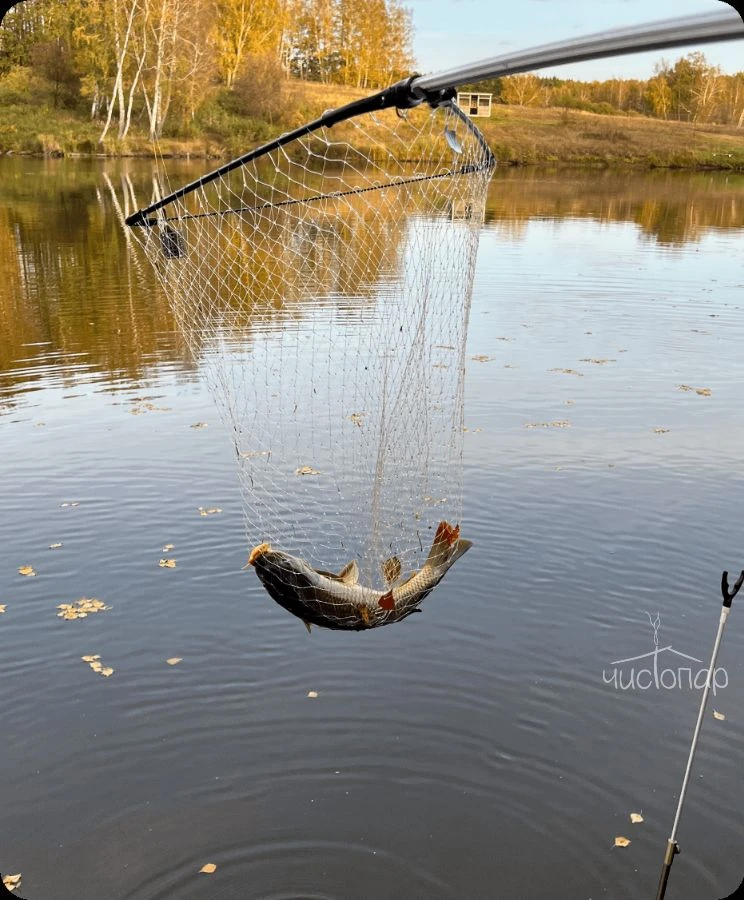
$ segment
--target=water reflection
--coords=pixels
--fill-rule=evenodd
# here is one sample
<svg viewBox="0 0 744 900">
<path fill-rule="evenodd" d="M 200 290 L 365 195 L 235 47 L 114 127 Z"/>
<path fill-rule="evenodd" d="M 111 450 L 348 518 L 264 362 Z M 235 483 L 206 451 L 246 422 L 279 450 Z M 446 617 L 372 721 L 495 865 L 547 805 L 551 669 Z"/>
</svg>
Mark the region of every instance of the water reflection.
<svg viewBox="0 0 744 900">
<path fill-rule="evenodd" d="M 744 226 L 744 175 L 731 173 L 656 171 L 639 173 L 634 171 L 551 169 L 501 169 L 491 186 L 485 220 L 513 238 L 523 233 L 526 223 L 533 219 L 588 219 L 603 223 L 632 223 L 650 240 L 662 246 L 679 246 L 700 240 L 707 230 L 738 228 Z"/>
<path fill-rule="evenodd" d="M 0 262 L 4 276 L 0 288 L 0 410 L 45 379 L 45 370 L 30 363 L 50 360 L 61 384 L 74 384 L 82 368 L 139 384 L 155 364 L 168 361 L 188 376 L 194 365 L 155 277 L 138 254 L 129 252 L 130 233 L 122 225 L 122 218 L 153 195 L 153 170 L 150 161 L 44 160 L 7 158 L 0 160 Z M 602 223 L 635 224 L 640 234 L 662 246 L 677 247 L 698 240 L 710 229 L 730 229 L 744 226 L 744 176 L 727 173 L 702 173 L 499 169 L 492 182 L 486 210 L 486 227 L 517 240 L 531 220 L 587 218 Z M 298 230 L 290 249 L 293 262 L 302 257 L 303 264 L 255 267 L 266 283 L 260 286 L 264 295 L 277 287 L 268 281 L 289 278 L 311 286 L 297 291 L 304 296 L 320 287 L 312 281 L 322 269 L 326 272 L 326 291 L 333 293 L 332 280 L 368 284 L 381 274 L 347 270 L 361 254 L 332 254 L 344 272 L 325 265 L 330 236 L 318 243 L 312 233 L 328 231 L 321 217 Z M 378 245 L 378 253 L 366 255 L 381 262 L 396 257 L 384 215 L 353 232 Z M 203 172 L 206 163 L 199 161 L 170 163 L 170 178 L 174 185 Z M 349 236 L 334 235 L 341 244 Z M 269 260 L 273 248 L 264 247 Z"/>
</svg>

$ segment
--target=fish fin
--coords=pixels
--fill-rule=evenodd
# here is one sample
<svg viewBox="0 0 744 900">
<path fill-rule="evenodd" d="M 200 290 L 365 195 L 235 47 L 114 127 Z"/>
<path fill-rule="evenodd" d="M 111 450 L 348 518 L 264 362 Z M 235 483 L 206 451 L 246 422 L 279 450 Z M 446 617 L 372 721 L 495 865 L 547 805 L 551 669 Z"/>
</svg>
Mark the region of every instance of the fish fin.
<svg viewBox="0 0 744 900">
<path fill-rule="evenodd" d="M 303 624 L 304 624 L 307 630 L 308 634 L 311 634 L 311 623 L 310 623 L 305 620 L 303 620 Z"/>
<path fill-rule="evenodd" d="M 390 611 L 394 609 L 395 603 L 394 595 L 392 589 L 386 593 L 382 595 L 379 599 L 378 603 L 381 608 L 385 610 Z"/>
<path fill-rule="evenodd" d="M 336 577 L 345 584 L 352 585 L 356 584 L 358 582 L 359 574 L 359 569 L 356 561 L 352 560 L 340 571 Z"/>
<path fill-rule="evenodd" d="M 387 584 L 391 584 L 395 582 L 400 578 L 401 572 L 401 563 L 398 557 L 394 555 L 382 562 L 381 568 L 383 576 Z"/>
<path fill-rule="evenodd" d="M 357 584 L 359 572 L 356 561 L 351 561 L 337 574 L 329 571 L 318 569 L 314 570 L 316 573 L 333 581 L 341 582 L 350 585 Z"/>
<path fill-rule="evenodd" d="M 445 521 L 441 521 L 437 528 L 430 552 L 424 565 L 434 568 L 438 567 L 444 564 L 449 560 L 453 545 L 459 540 L 459 525 L 452 526 Z"/>
</svg>

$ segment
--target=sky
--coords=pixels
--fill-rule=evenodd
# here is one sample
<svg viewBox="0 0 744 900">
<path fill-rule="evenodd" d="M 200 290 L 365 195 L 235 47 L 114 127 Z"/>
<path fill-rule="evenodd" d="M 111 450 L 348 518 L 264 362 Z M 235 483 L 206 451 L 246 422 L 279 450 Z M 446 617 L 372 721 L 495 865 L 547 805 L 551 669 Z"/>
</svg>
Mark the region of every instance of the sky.
<svg viewBox="0 0 744 900">
<path fill-rule="evenodd" d="M 418 73 L 428 73 L 489 57 L 527 49 L 566 38 L 578 37 L 618 26 L 628 26 L 674 17 L 729 10 L 736 17 L 734 10 L 720 0 L 404 0 L 404 4 L 412 11 L 415 31 L 414 46 Z M 654 75 L 654 65 L 663 58 L 671 62 L 696 49 L 701 50 L 709 61 L 729 74 L 744 70 L 744 39 L 584 62 L 541 70 L 540 74 L 591 81 L 616 77 L 645 79 Z"/>
</svg>

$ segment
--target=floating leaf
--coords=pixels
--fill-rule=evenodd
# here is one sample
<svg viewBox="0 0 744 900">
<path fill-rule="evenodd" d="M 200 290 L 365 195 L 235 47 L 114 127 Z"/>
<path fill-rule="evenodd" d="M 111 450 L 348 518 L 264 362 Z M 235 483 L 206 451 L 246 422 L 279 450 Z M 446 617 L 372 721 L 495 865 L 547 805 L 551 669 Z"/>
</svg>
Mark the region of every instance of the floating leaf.
<svg viewBox="0 0 744 900">
<path fill-rule="evenodd" d="M 31 566 L 24 565 L 19 568 L 19 574 L 26 576 L 35 576 L 36 574 L 34 570 Z"/>
<path fill-rule="evenodd" d="M 49 549 L 53 550 L 61 548 L 64 544 L 61 542 L 56 542 L 58 543 L 53 543 L 49 545 Z"/>
<path fill-rule="evenodd" d="M 622 848 L 626 847 L 631 843 L 630 839 L 623 836 L 616 836 L 614 842 L 614 847 L 622 847 Z"/>
<path fill-rule="evenodd" d="M 363 417 L 366 413 L 353 413 L 349 416 L 349 420 L 356 425 L 361 428 L 363 425 Z"/>
<path fill-rule="evenodd" d="M 655 427 L 652 431 L 656 434 L 662 434 L 667 433 L 671 430 L 670 429 L 661 427 Z"/>
<path fill-rule="evenodd" d="M 208 423 L 204 422 L 197 422 L 189 426 L 193 429 L 200 429 L 208 427 Z"/>
<path fill-rule="evenodd" d="M 607 359 L 599 358 L 601 359 L 593 358 L 583 358 L 579 361 L 599 365 L 603 365 L 617 361 L 614 359 Z"/>
<path fill-rule="evenodd" d="M 307 695 L 308 698 L 314 699 L 318 698 L 319 695 L 317 691 L 309 691 Z"/>
<path fill-rule="evenodd" d="M 217 867 L 214 863 L 206 863 L 199 871 L 200 873 L 211 874 L 215 872 Z"/>
<path fill-rule="evenodd" d="M 6 605 L 4 604 L 0 604 L 0 614 L 4 613 L 6 610 Z"/>
<path fill-rule="evenodd" d="M 479 354 L 470 358 L 474 361 L 483 362 L 492 361 L 494 358 L 484 354 Z"/>
<path fill-rule="evenodd" d="M 223 511 L 221 508 L 207 508 L 199 507 L 198 509 L 200 516 L 208 516 L 220 513 Z"/>
<path fill-rule="evenodd" d="M 13 875 L 9 875 L 3 876 L 2 880 L 4 885 L 9 891 L 13 891 L 17 889 L 21 884 L 22 877 L 21 873 Z"/>
<path fill-rule="evenodd" d="M 725 715 L 715 710 L 714 709 L 713 714 L 714 718 L 722 721 L 726 719 Z"/>
<path fill-rule="evenodd" d="M 166 660 L 166 663 L 171 666 L 174 666 L 181 662 L 183 658 L 175 657 Z"/>
<path fill-rule="evenodd" d="M 61 509 L 62 508 L 73 507 L 77 507 L 81 504 L 80 503 L 79 501 L 74 501 L 70 502 L 68 501 L 60 504 Z"/>
<path fill-rule="evenodd" d="M 642 823 L 644 820 L 642 814 L 634 812 L 630 814 L 630 819 L 633 824 Z"/>
<path fill-rule="evenodd" d="M 176 559 L 168 559 L 162 558 L 159 562 L 159 567 L 176 568 Z"/>
<path fill-rule="evenodd" d="M 169 552 L 173 550 L 175 545 L 171 544 L 167 544 L 162 548 L 162 552 Z"/>
<path fill-rule="evenodd" d="M 578 376 L 583 378 L 583 373 L 577 371 L 569 368 L 553 368 L 547 371 L 559 373 Z"/>
<path fill-rule="evenodd" d="M 320 473 L 319 471 L 309 466 L 305 465 L 295 470 L 295 475 L 319 475 Z"/>
<path fill-rule="evenodd" d="M 56 615 L 61 618 L 68 620 L 80 618 L 85 618 L 89 614 L 110 610 L 101 600 L 94 598 L 87 598 L 83 597 L 74 604 L 60 604 L 56 607 L 61 611 Z"/>
<path fill-rule="evenodd" d="M 95 672 L 107 678 L 114 674 L 114 669 L 111 667 L 104 667 L 101 661 L 101 656 L 97 654 L 95 655 L 87 655 L 80 658 L 85 662 L 88 663 L 91 669 Z"/>
<path fill-rule="evenodd" d="M 541 428 L 567 428 L 571 427 L 571 423 L 567 420 L 556 420 L 551 422 L 533 423 L 528 423 L 523 426 L 530 429 Z"/>
<path fill-rule="evenodd" d="M 147 411 L 170 411 L 172 408 L 160 407 L 156 406 L 150 402 L 141 402 L 138 403 L 130 409 L 130 413 L 134 415 L 139 415 Z"/>
<path fill-rule="evenodd" d="M 678 390 L 685 392 L 694 392 L 701 396 L 711 396 L 713 391 L 709 388 L 696 388 L 689 385 L 683 384 L 678 385 Z"/>
</svg>

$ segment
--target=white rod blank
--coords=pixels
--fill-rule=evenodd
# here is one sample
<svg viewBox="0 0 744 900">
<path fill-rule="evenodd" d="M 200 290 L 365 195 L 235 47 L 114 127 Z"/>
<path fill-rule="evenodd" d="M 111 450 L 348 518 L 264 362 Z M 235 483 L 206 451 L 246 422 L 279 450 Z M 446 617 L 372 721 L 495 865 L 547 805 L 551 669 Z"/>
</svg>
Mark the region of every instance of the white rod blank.
<svg viewBox="0 0 744 900">
<path fill-rule="evenodd" d="M 744 22 L 733 8 L 729 7 L 723 11 L 663 20 L 642 25 L 614 29 L 579 38 L 573 38 L 523 51 L 501 55 L 442 72 L 415 78 L 411 85 L 413 89 L 438 90 L 492 78 L 536 70 L 547 67 L 644 51 L 659 50 L 693 44 L 700 44 L 744 38 Z"/>
</svg>

